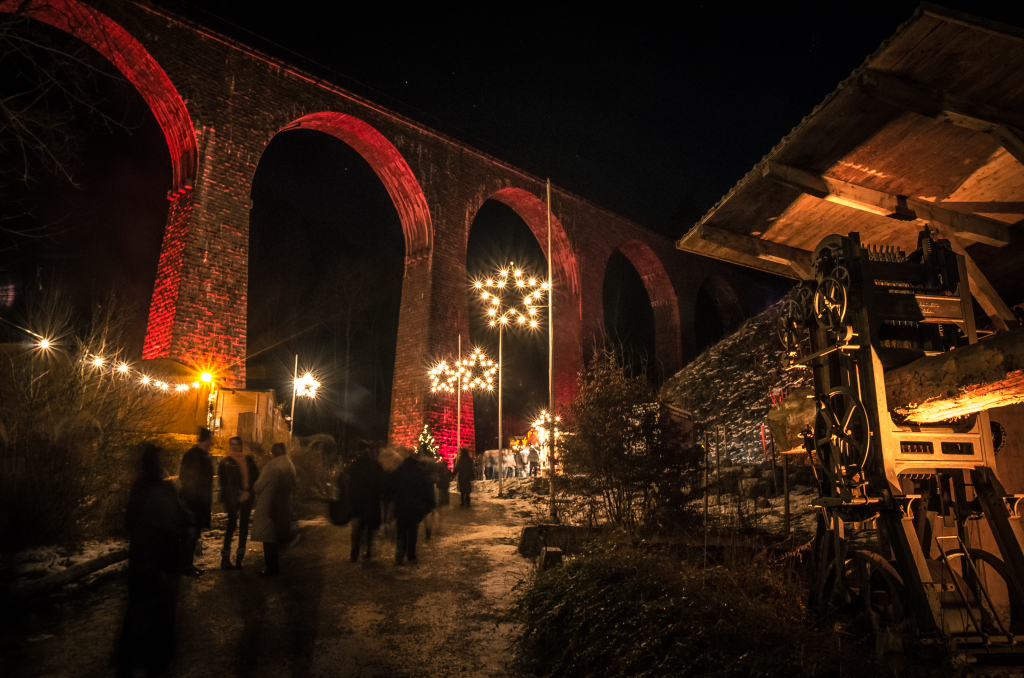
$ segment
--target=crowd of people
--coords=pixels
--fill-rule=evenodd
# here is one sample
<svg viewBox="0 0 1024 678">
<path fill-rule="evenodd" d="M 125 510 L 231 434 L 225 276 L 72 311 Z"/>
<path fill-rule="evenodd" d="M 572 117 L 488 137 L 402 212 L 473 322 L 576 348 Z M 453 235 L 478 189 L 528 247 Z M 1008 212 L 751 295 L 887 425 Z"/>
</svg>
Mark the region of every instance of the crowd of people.
<svg viewBox="0 0 1024 678">
<path fill-rule="evenodd" d="M 131 487 L 126 514 L 126 526 L 129 537 L 128 582 L 128 605 L 114 662 L 119 676 L 130 676 L 138 665 L 144 666 L 148 675 L 165 674 L 172 655 L 178 582 L 181 576 L 200 577 L 205 571 L 195 563 L 203 531 L 211 528 L 215 477 L 226 520 L 221 550 L 220 570 L 242 570 L 248 540 L 263 543 L 264 568 L 258 575 L 272 578 L 281 575 L 280 549 L 292 543 L 292 501 L 297 475 L 283 443 L 271 446 L 271 459 L 260 469 L 253 455 L 246 453 L 242 438 L 233 436 L 214 473 L 212 432 L 201 427 L 195 445 L 182 456 L 177 484 L 168 479 L 164 449 L 150 444 L 142 452 L 139 469 Z M 337 522 L 351 523 L 351 560 L 356 563 L 365 544 L 364 559 L 373 558 L 374 535 L 383 524 L 393 525 L 396 546 L 395 564 L 416 563 L 419 527 L 422 522 L 427 540 L 440 523 L 440 510 L 450 504 L 449 486 L 454 478 L 463 508 L 469 508 L 476 466 L 466 447 L 461 449 L 452 469 L 426 449 L 384 448 L 360 441 L 355 457 L 340 473 L 335 483 L 345 518 Z"/>
</svg>

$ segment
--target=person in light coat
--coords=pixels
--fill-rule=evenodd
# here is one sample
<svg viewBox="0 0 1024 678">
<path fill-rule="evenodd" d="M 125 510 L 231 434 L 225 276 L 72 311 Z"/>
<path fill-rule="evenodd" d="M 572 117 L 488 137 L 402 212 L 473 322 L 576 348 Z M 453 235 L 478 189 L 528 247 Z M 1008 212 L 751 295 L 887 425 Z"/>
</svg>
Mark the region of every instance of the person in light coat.
<svg viewBox="0 0 1024 678">
<path fill-rule="evenodd" d="M 276 443 L 270 448 L 273 458 L 264 468 L 254 486 L 256 501 L 252 529 L 252 540 L 262 542 L 266 569 L 258 574 L 262 576 L 279 576 L 279 547 L 289 541 L 292 507 L 292 497 L 296 480 L 296 471 L 283 443 Z"/>
</svg>

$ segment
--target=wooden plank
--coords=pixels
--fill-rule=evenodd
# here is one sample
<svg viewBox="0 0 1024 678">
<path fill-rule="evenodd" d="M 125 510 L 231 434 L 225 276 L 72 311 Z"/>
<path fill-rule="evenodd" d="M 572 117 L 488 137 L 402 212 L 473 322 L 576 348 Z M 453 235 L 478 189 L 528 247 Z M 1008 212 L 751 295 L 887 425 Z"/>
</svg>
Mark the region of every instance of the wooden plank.
<svg viewBox="0 0 1024 678">
<path fill-rule="evenodd" d="M 958 236 L 999 247 L 1011 243 L 1014 233 L 1007 224 L 980 216 L 947 210 L 932 202 L 891 194 L 829 177 L 814 174 L 801 169 L 770 161 L 764 164 L 764 176 L 782 184 L 824 200 L 882 216 L 908 221 L 919 219 L 940 222 L 950 227 Z"/>
<path fill-rule="evenodd" d="M 949 241 L 954 251 L 964 256 L 972 295 L 992 321 L 997 331 L 1006 331 L 1019 325 L 1012 312 L 1002 299 L 960 242 L 956 235 L 948 225 L 933 220 L 930 225 L 943 238 Z"/>
<path fill-rule="evenodd" d="M 990 134 L 1004 146 L 1020 163 L 1024 165 L 1024 141 L 1019 130 L 1024 129 L 1024 115 L 1016 112 L 981 103 L 944 91 L 927 88 L 881 72 L 868 69 L 861 74 L 859 81 L 862 88 L 873 97 L 895 106 L 932 118 L 940 120 L 978 132 Z"/>
<path fill-rule="evenodd" d="M 759 259 L 789 266 L 800 279 L 809 279 L 813 277 L 811 270 L 812 252 L 772 241 L 736 233 L 704 224 L 697 226 L 701 240 L 710 242 L 755 259 Z"/>
<path fill-rule="evenodd" d="M 704 257 L 761 271 L 782 277 L 797 280 L 801 279 L 790 266 L 755 257 L 748 254 L 723 247 L 713 242 L 702 240 L 699 236 L 698 230 L 695 226 L 683 238 L 675 242 L 677 249 Z"/>
</svg>

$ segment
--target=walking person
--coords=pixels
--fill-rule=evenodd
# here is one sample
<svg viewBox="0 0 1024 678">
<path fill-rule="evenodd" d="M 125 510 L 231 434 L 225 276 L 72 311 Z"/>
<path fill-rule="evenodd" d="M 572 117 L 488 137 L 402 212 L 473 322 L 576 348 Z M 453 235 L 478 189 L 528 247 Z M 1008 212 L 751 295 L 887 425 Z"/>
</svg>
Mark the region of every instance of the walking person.
<svg viewBox="0 0 1024 678">
<path fill-rule="evenodd" d="M 527 458 L 529 466 L 529 475 L 533 477 L 537 476 L 539 470 L 540 460 L 539 454 L 536 447 L 531 447 Z"/>
<path fill-rule="evenodd" d="M 162 449 L 154 445 L 147 445 L 143 451 L 139 470 L 131 487 L 125 519 L 129 538 L 128 579 L 128 605 L 115 657 L 116 672 L 119 677 L 132 676 L 134 665 L 142 663 L 150 677 L 165 674 L 173 653 L 176 603 L 184 532 L 189 521 L 173 483 L 166 479 L 161 459 Z"/>
<path fill-rule="evenodd" d="M 463 447 L 460 451 L 459 457 L 455 465 L 453 472 L 456 477 L 457 488 L 461 496 L 460 506 L 469 508 L 472 489 L 472 484 L 474 476 L 474 463 L 472 458 L 470 457 L 468 448 Z"/>
<path fill-rule="evenodd" d="M 378 458 L 379 454 L 369 441 L 359 441 L 357 448 L 357 456 L 343 473 L 341 482 L 345 483 L 346 493 L 351 503 L 351 544 L 350 559 L 353 563 L 358 561 L 361 543 L 365 534 L 366 549 L 364 559 L 372 558 L 372 546 L 374 533 L 381 525 L 381 504 L 384 480 L 384 470 Z"/>
<path fill-rule="evenodd" d="M 266 569 L 258 573 L 262 576 L 276 576 L 280 575 L 279 560 L 279 550 L 282 544 L 287 544 L 290 540 L 292 505 L 292 500 L 296 478 L 296 471 L 293 463 L 286 453 L 286 446 L 282 443 L 274 443 L 271 448 L 272 460 L 266 465 L 253 485 L 255 496 L 255 506 L 252 535 L 253 541 L 262 542 Z"/>
<path fill-rule="evenodd" d="M 211 525 L 213 482 L 213 469 L 209 451 L 213 441 L 211 432 L 207 429 L 200 427 L 198 433 L 196 445 L 186 452 L 181 461 L 179 473 L 179 495 L 182 503 L 192 518 L 183 538 L 182 574 L 188 576 L 199 576 L 205 571 L 194 565 L 195 552 L 203 529 L 209 529 Z"/>
<path fill-rule="evenodd" d="M 249 520 L 253 502 L 252 490 L 254 483 L 258 480 L 259 472 L 252 455 L 245 454 L 242 439 L 236 436 L 229 439 L 228 455 L 219 463 L 218 472 L 220 491 L 220 500 L 227 514 L 227 522 L 225 530 L 220 567 L 223 570 L 233 570 L 242 568 L 249 528 Z M 230 560 L 232 539 L 237 528 L 238 540 L 235 565 Z"/>
<path fill-rule="evenodd" d="M 400 566 L 407 557 L 411 564 L 417 562 L 416 544 L 419 522 L 432 511 L 435 505 L 433 485 L 424 472 L 422 465 L 413 454 L 409 454 L 401 464 L 390 475 L 386 480 L 386 495 L 393 501 L 396 524 L 396 564 Z"/>
</svg>

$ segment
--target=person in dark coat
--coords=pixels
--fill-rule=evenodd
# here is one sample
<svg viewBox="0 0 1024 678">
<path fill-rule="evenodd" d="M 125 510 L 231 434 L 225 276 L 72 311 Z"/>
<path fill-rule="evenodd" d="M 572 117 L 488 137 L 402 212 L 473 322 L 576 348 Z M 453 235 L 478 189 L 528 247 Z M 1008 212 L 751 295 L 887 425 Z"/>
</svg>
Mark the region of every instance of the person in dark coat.
<svg viewBox="0 0 1024 678">
<path fill-rule="evenodd" d="M 174 642 L 175 613 L 183 536 L 190 519 L 181 503 L 175 485 L 166 478 L 161 461 L 162 449 L 154 445 L 147 445 L 143 452 L 139 471 L 131 487 L 125 519 L 129 538 L 128 577 L 128 605 L 115 659 L 118 676 L 132 676 L 135 664 L 142 663 L 151 676 L 165 673 L 172 657 Z"/>
<path fill-rule="evenodd" d="M 220 568 L 224 570 L 241 569 L 246 548 L 251 510 L 253 505 L 253 487 L 259 476 L 259 472 L 253 457 L 244 453 L 242 438 L 236 436 L 229 439 L 229 454 L 219 463 L 218 474 L 220 489 L 220 500 L 227 514 L 227 522 L 225 530 Z M 232 539 L 237 527 L 238 533 L 238 540 L 235 565 L 230 560 Z"/>
<path fill-rule="evenodd" d="M 465 507 L 470 507 L 470 497 L 472 489 L 472 484 L 475 473 L 473 459 L 470 457 L 468 449 L 464 447 L 460 450 L 460 454 L 453 471 L 457 481 L 457 488 L 461 496 L 460 506 Z"/>
<path fill-rule="evenodd" d="M 410 455 L 387 477 L 385 493 L 394 503 L 394 511 L 396 523 L 396 564 L 401 565 L 406 557 L 411 564 L 417 562 L 416 545 L 419 522 L 434 510 L 435 504 L 433 483 L 424 471 L 422 463 L 414 455 Z"/>
<path fill-rule="evenodd" d="M 361 543 L 365 534 L 366 548 L 364 559 L 372 558 L 372 545 L 374 533 L 381 524 L 381 503 L 384 479 L 384 471 L 374 447 L 369 441 L 361 441 L 358 445 L 358 454 L 351 464 L 345 469 L 339 482 L 344 484 L 348 498 L 351 503 L 351 545 L 350 558 L 352 562 L 357 562 Z"/>
<path fill-rule="evenodd" d="M 213 483 L 213 470 L 209 450 L 213 441 L 211 432 L 205 428 L 199 428 L 196 445 L 186 452 L 181 461 L 179 476 L 179 496 L 184 506 L 191 516 L 193 522 L 188 526 L 183 543 L 183 557 L 182 574 L 189 576 L 198 576 L 204 571 L 194 565 L 195 552 L 202 530 L 211 527 Z"/>
</svg>

